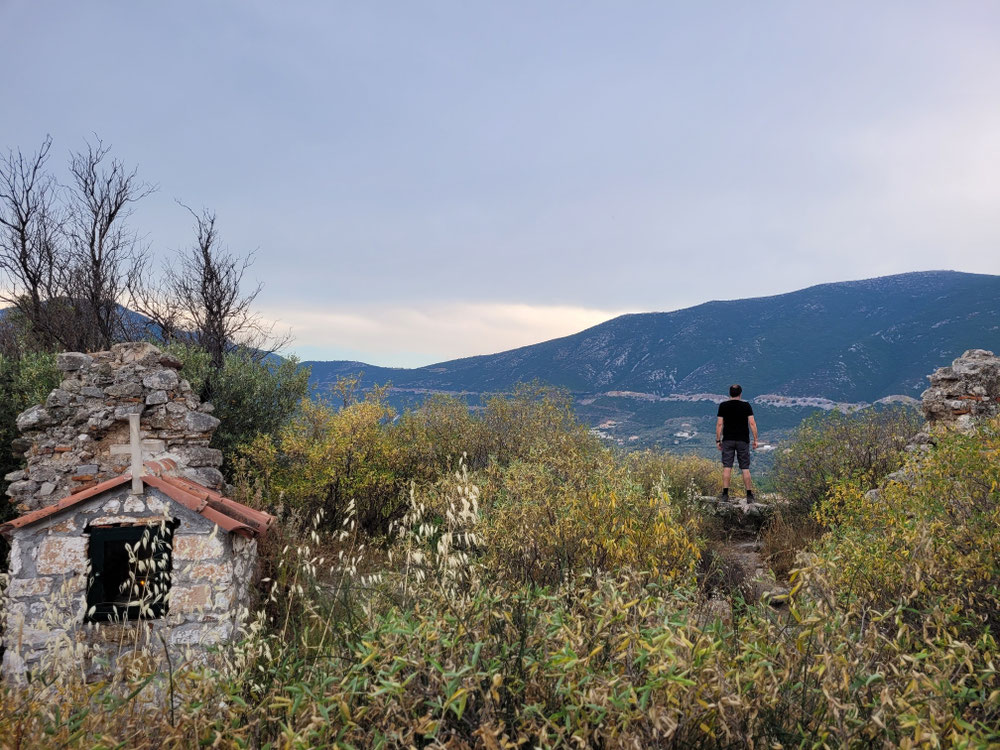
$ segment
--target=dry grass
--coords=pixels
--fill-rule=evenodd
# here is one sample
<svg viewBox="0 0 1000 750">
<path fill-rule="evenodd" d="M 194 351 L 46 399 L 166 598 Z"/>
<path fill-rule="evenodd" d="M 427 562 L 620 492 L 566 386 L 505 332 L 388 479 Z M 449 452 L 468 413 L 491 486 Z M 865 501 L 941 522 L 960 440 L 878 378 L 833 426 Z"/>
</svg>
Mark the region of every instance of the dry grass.
<svg viewBox="0 0 1000 750">
<path fill-rule="evenodd" d="M 794 568 L 797 555 L 822 534 L 822 528 L 812 515 L 792 508 L 783 508 L 774 512 L 762 530 L 760 537 L 762 559 L 771 569 L 778 581 L 786 580 Z"/>
<path fill-rule="evenodd" d="M 912 486 L 889 490 L 877 502 L 853 485 L 841 485 L 820 512 L 829 531 L 796 556 L 788 615 L 748 603 L 731 608 L 732 616 L 705 616 L 705 597 L 736 599 L 743 584 L 738 573 L 700 546 L 694 529 L 668 527 L 673 501 L 622 472 L 595 470 L 595 463 L 562 451 L 557 460 L 535 459 L 508 473 L 457 471 L 432 484 L 414 485 L 389 535 L 376 540 L 361 532 L 356 509 L 348 502 L 335 521 L 319 518 L 273 554 L 267 599 L 247 620 L 242 636 L 212 668 L 175 664 L 173 701 L 164 696 L 165 675 L 137 646 L 133 669 L 103 684 L 86 684 L 68 659 L 52 659 L 31 685 L 5 689 L 0 700 L 0 743 L 7 747 L 419 747 L 442 748 L 573 747 L 992 747 L 1000 743 L 1000 682 L 995 664 L 1000 558 L 995 530 L 1000 522 L 1000 437 L 995 429 L 974 438 L 951 436 L 918 468 Z M 788 517 L 769 529 L 771 556 L 785 561 L 808 532 Z M 538 569 L 559 572 L 534 578 L 510 559 L 530 549 Z"/>
</svg>

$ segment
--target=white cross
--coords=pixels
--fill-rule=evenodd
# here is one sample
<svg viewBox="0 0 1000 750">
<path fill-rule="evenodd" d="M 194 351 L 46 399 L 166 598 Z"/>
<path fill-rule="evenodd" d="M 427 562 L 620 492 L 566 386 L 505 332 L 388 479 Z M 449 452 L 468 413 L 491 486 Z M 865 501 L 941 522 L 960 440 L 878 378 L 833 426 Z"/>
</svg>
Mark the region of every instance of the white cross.
<svg viewBox="0 0 1000 750">
<path fill-rule="evenodd" d="M 132 477 L 131 484 L 131 491 L 133 495 L 140 495 L 144 494 L 144 487 L 142 479 L 143 467 L 141 438 L 140 433 L 140 414 L 129 414 L 130 438 L 131 473 Z"/>
</svg>

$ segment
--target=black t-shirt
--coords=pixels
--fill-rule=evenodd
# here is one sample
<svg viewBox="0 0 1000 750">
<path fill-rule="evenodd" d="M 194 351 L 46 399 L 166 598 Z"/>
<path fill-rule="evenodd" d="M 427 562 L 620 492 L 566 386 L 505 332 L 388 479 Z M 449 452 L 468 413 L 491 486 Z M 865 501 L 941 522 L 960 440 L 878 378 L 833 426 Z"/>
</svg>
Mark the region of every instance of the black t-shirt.
<svg viewBox="0 0 1000 750">
<path fill-rule="evenodd" d="M 749 403 L 740 399 L 730 399 L 719 404 L 717 416 L 723 418 L 723 428 L 722 439 L 749 442 L 750 437 L 749 430 L 748 418 L 753 415 L 753 410 Z"/>
</svg>

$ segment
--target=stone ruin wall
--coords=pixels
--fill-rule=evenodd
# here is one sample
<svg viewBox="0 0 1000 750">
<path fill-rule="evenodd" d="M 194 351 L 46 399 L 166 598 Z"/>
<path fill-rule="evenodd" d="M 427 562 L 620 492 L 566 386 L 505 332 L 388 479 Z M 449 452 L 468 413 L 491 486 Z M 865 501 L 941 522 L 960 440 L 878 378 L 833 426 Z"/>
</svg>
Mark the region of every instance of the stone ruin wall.
<svg viewBox="0 0 1000 750">
<path fill-rule="evenodd" d="M 930 386 L 922 395 L 922 408 L 930 429 L 952 428 L 967 431 L 979 420 L 993 417 L 1000 413 L 1000 358 L 990 351 L 979 349 L 973 349 L 967 351 L 950 365 L 939 369 L 929 376 Z"/>
<path fill-rule="evenodd" d="M 22 435 L 14 443 L 14 451 L 26 455 L 26 468 L 7 475 L 8 494 L 20 513 L 54 503 L 69 494 L 130 470 L 128 414 L 140 413 L 144 460 L 171 458 L 179 464 L 177 473 L 211 488 L 222 488 L 222 452 L 208 446 L 220 421 L 211 415 L 212 404 L 202 403 L 189 384 L 177 374 L 183 362 L 146 342 L 115 344 L 111 350 L 89 354 L 68 352 L 57 356 L 57 365 L 64 378 L 43 404 L 32 407 L 17 416 L 17 426 Z"/>
<path fill-rule="evenodd" d="M 192 662 L 209 664 L 211 648 L 233 640 L 250 603 L 250 581 L 256 566 L 257 541 L 217 530 L 212 522 L 170 500 L 156 489 L 146 486 L 145 496 L 132 496 L 128 484 L 108 491 L 34 525 L 14 530 L 11 535 L 10 580 L 6 593 L 2 674 L 13 679 L 50 661 L 79 663 L 88 677 L 97 678 L 119 668 L 119 660 L 143 651 L 158 661 L 163 655 L 160 634 L 168 645 L 174 665 Z M 171 583 L 168 614 L 162 618 L 83 626 L 89 564 L 87 527 L 91 525 L 157 523 L 168 516 L 180 522 L 173 534 Z"/>
</svg>

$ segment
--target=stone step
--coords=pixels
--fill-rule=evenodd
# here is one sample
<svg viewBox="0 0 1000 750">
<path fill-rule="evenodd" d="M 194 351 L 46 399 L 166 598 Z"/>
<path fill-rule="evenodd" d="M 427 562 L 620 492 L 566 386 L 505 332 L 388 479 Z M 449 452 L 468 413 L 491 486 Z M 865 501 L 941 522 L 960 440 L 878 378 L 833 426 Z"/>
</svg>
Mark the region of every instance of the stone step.
<svg viewBox="0 0 1000 750">
<path fill-rule="evenodd" d="M 748 502 L 743 498 L 733 498 L 727 501 L 711 496 L 695 496 L 691 499 L 704 511 L 719 518 L 728 525 L 743 527 L 760 528 L 773 511 L 774 505 L 770 503 L 760 502 Z"/>
</svg>

